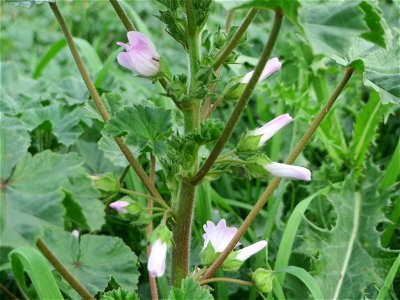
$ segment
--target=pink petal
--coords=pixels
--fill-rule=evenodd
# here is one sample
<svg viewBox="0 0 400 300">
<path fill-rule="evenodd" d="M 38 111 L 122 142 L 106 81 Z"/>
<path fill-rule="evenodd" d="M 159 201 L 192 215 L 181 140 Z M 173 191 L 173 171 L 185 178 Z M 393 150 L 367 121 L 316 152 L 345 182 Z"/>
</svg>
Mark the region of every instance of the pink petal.
<svg viewBox="0 0 400 300">
<path fill-rule="evenodd" d="M 143 33 L 136 31 L 131 31 L 127 34 L 130 45 L 131 46 L 133 50 L 141 50 L 146 49 L 156 51 L 155 47 L 152 43 Z"/>
<path fill-rule="evenodd" d="M 130 52 L 122 52 L 118 54 L 117 59 L 118 63 L 124 67 L 132 71 L 134 71 L 134 69 L 131 63 L 131 59 L 129 53 Z"/>
<path fill-rule="evenodd" d="M 147 268 L 148 266 L 148 270 L 152 277 L 159 277 L 163 276 L 165 272 L 166 260 L 167 248 L 167 244 L 157 239 L 154 243 L 151 248 L 151 252 L 149 258 Z"/>
<path fill-rule="evenodd" d="M 281 63 L 278 58 L 272 58 L 267 62 L 258 81 L 259 82 L 263 81 L 265 79 L 273 73 L 280 69 L 281 67 Z M 254 72 L 254 70 L 244 75 L 246 76 L 244 76 L 241 80 L 241 83 L 243 83 L 247 84 L 250 80 Z"/>
<path fill-rule="evenodd" d="M 256 129 L 253 133 L 253 135 L 263 135 L 260 139 L 259 146 L 261 146 L 274 135 L 282 128 L 292 121 L 292 117 L 288 114 L 283 114 L 270 121 L 260 128 Z"/>
<path fill-rule="evenodd" d="M 77 238 L 79 238 L 80 234 L 78 230 L 74 229 L 71 233 L 71 235 Z"/>
<path fill-rule="evenodd" d="M 258 242 L 244 248 L 238 251 L 236 258 L 239 260 L 244 261 L 247 259 L 251 256 L 257 253 L 266 247 L 268 243 L 264 240 Z"/>
<path fill-rule="evenodd" d="M 110 203 L 110 207 L 116 210 L 120 213 L 127 213 L 127 210 L 124 208 L 127 207 L 130 203 L 128 201 L 120 200 L 118 201 L 117 201 Z"/>
<path fill-rule="evenodd" d="M 273 162 L 268 164 L 267 164 L 263 167 L 271 174 L 276 177 L 282 177 L 286 178 L 302 180 L 309 181 L 311 180 L 311 172 L 307 168 L 296 166 L 289 165 L 280 163 Z"/>
</svg>

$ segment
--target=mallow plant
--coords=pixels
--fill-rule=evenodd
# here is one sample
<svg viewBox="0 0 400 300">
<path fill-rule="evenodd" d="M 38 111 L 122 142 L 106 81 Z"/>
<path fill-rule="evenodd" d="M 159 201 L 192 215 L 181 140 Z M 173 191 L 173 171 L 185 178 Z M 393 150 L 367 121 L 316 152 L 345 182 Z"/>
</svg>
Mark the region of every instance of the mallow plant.
<svg viewBox="0 0 400 300">
<path fill-rule="evenodd" d="M 145 103 L 124 105 L 117 91 L 105 91 L 93 82 L 70 29 L 55 0 L 6 0 L 19 6 L 47 2 L 59 26 L 90 96 L 86 101 L 87 116 L 100 136 L 99 148 L 123 159 L 123 172 L 119 176 L 113 173 L 87 174 L 77 156 L 66 151 L 44 151 L 31 156 L 26 145 L 18 152 L 6 138 L 1 160 L 6 159 L 1 180 L 4 212 L 2 220 L 2 245 L 7 251 L 13 274 L 23 295 L 30 298 L 138 299 L 137 290 L 138 276 L 148 277 L 151 299 L 211 299 L 221 297 L 214 290 L 215 284 L 228 283 L 252 290 L 253 297 L 285 299 L 285 273 L 291 274 L 303 283 L 311 297 L 318 299 L 360 298 L 369 293 L 370 285 L 374 285 L 376 298 L 383 299 L 392 293 L 390 289 L 400 262 L 395 251 L 383 252 L 385 265 L 380 266 L 377 275 L 353 277 L 347 272 L 357 249 L 368 252 L 368 238 L 356 237 L 363 221 L 354 222 L 346 243 L 336 259 L 327 263 L 339 264 L 340 269 L 324 270 L 333 276 L 309 273 L 300 266 L 288 266 L 295 233 L 308 204 L 321 192 L 317 192 L 300 203 L 292 212 L 277 255 L 268 256 L 269 239 L 279 235 L 262 235 L 256 239 L 252 225 L 282 182 L 295 181 L 305 189 L 316 180 L 324 187 L 323 193 L 337 191 L 338 185 L 329 184 L 319 177 L 321 172 L 316 165 L 308 166 L 304 158 L 297 160 L 345 89 L 354 74 L 363 78 L 363 83 L 380 103 L 399 103 L 399 66 L 398 29 L 389 29 L 375 1 L 339 1 L 255 0 L 230 1 L 192 0 L 160 0 L 148 3 L 165 31 L 179 45 L 180 53 L 173 59 L 187 64 L 187 73 L 172 74 L 170 66 L 177 62 L 166 59 L 166 49 L 158 46 L 158 41 L 147 34 L 140 23 L 135 27 L 124 10 L 130 4 L 110 0 L 110 5 L 115 11 L 115 22 L 122 21 L 120 31 L 126 30 L 125 40 L 114 40 L 110 47 L 120 47 L 113 64 L 129 76 L 123 77 L 128 81 L 135 76 L 150 83 L 148 92 L 156 98 L 161 95 L 172 103 L 168 108 L 150 100 Z M 301 36 L 299 42 L 306 53 L 337 64 L 343 73 L 330 93 L 325 85 L 324 102 L 318 113 L 313 107 L 306 115 L 308 127 L 284 161 L 268 156 L 266 149 L 276 134 L 285 128 L 305 120 L 297 117 L 308 107 L 284 106 L 270 119 L 256 120 L 260 126 L 236 127 L 254 94 L 259 94 L 268 103 L 268 91 L 259 87 L 281 73 L 288 73 L 287 65 L 294 58 L 273 49 L 284 26 Z M 257 179 L 266 185 L 241 222 L 211 212 L 202 225 L 202 236 L 193 234 L 194 208 L 203 200 L 199 195 L 199 188 L 208 184 L 217 184 L 221 176 L 241 176 L 243 182 Z M 272 20 L 261 23 L 264 45 L 252 68 L 242 74 L 234 74 L 231 67 L 244 64 L 240 49 L 247 49 L 246 32 L 257 16 L 268 16 Z M 145 235 L 146 254 L 139 257 L 142 268 L 138 269 L 138 260 L 129 241 L 99 233 L 104 223 L 105 216 Z M 360 199 L 367 199 L 360 165 L 355 162 L 354 169 L 336 168 L 335 172 L 349 172 L 351 178 L 343 181 L 343 194 L 352 192 L 350 209 L 343 213 L 355 213 L 350 219 L 357 220 L 364 207 Z M 22 124 L 18 118 L 2 112 L 2 117 L 11 136 L 27 144 L 28 138 L 16 131 Z M 215 7 L 222 5 L 227 17 L 226 23 L 214 29 L 209 22 L 209 17 Z M 126 187 L 125 178 L 132 169 L 146 191 Z M 376 199 L 383 196 L 396 181 L 396 175 L 376 195 Z M 277 211 L 269 207 L 268 218 L 263 224 L 271 226 Z M 243 20 L 236 19 L 234 13 L 249 10 Z M 29 275 L 34 291 L 27 286 L 24 271 Z M 37 277 L 42 267 L 46 274 L 45 281 Z M 258 263 L 252 268 L 245 263 L 252 258 Z M 341 230 L 342 219 L 338 219 L 335 230 Z M 372 142 L 366 138 L 358 144 L 363 150 L 363 144 Z M 225 110 L 226 120 L 216 113 Z M 255 242 L 250 243 L 246 235 L 252 235 Z M 365 272 L 361 262 L 358 272 Z M 311 227 L 302 233 L 310 235 Z M 335 152 L 339 146 L 335 144 L 331 150 Z M 44 257 L 51 265 L 43 263 Z M 234 132 L 240 137 L 232 138 Z"/>
</svg>

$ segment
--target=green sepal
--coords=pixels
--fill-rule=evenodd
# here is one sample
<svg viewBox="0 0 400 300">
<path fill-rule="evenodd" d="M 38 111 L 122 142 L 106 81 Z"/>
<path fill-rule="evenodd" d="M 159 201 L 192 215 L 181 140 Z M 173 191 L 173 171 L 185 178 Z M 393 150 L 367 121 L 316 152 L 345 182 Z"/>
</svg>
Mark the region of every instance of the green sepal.
<svg viewBox="0 0 400 300">
<path fill-rule="evenodd" d="M 169 228 L 165 224 L 161 223 L 160 225 L 155 228 L 150 237 L 151 244 L 152 242 L 153 244 L 156 240 L 160 240 L 168 245 L 169 248 L 172 244 L 172 233 Z"/>
<path fill-rule="evenodd" d="M 231 252 L 227 258 L 222 265 L 222 269 L 225 271 L 235 271 L 239 270 L 241 266 L 242 266 L 244 261 L 242 261 L 236 258 L 237 254 L 237 252 Z"/>
<path fill-rule="evenodd" d="M 97 188 L 98 189 L 102 192 L 113 194 L 119 191 L 120 186 L 119 182 L 115 177 L 113 173 L 106 173 L 105 175 L 99 176 L 91 176 L 91 177 L 95 184 Z"/>
<path fill-rule="evenodd" d="M 237 77 L 232 79 L 228 81 L 227 85 L 224 91 L 224 99 L 228 100 L 232 100 L 234 101 L 238 100 L 241 95 L 243 92 L 247 84 L 243 83 L 240 82 L 243 77 L 242 75 L 241 77 Z"/>
<path fill-rule="evenodd" d="M 262 293 L 268 293 L 272 291 L 273 285 L 273 280 L 275 276 L 273 271 L 261 268 L 258 268 L 256 271 L 251 274 L 251 276 L 256 288 Z"/>
<path fill-rule="evenodd" d="M 254 178 L 265 178 L 270 175 L 264 167 L 266 163 L 267 164 L 271 162 L 271 161 L 267 156 L 263 154 L 259 154 L 251 157 L 246 160 L 245 167 L 250 176 Z"/>
<path fill-rule="evenodd" d="M 253 153 L 257 151 L 258 151 L 259 147 L 260 140 L 262 135 L 253 135 L 251 130 L 250 132 L 246 132 L 243 136 L 239 142 L 237 147 L 237 151 L 241 153 Z"/>
<path fill-rule="evenodd" d="M 219 253 L 215 251 L 211 244 L 212 243 L 208 243 L 207 247 L 201 250 L 200 254 L 200 258 L 203 265 L 207 266 L 210 265 L 218 258 L 219 254 Z"/>
</svg>

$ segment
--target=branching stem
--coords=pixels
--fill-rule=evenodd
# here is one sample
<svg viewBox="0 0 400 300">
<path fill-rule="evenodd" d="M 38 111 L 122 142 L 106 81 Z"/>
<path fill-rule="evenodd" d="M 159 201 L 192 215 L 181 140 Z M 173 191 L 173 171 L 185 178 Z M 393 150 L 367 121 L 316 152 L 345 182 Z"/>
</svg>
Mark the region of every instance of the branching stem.
<svg viewBox="0 0 400 300">
<path fill-rule="evenodd" d="M 111 4 L 121 20 L 127 31 L 136 31 L 136 30 L 133 24 L 128 17 L 124 10 L 120 4 L 117 0 L 109 0 Z"/>
<path fill-rule="evenodd" d="M 50 2 L 49 4 L 63 32 L 73 57 L 82 77 L 89 92 L 102 118 L 106 122 L 111 118 L 105 107 L 90 77 L 71 34 L 66 23 L 64 18 L 55 2 Z M 135 171 L 152 196 L 156 197 L 167 205 L 157 190 L 151 182 L 145 171 L 124 142 L 122 138 L 118 137 L 115 140 L 120 149 L 127 159 L 129 163 Z"/>
<path fill-rule="evenodd" d="M 217 55 L 216 61 L 215 61 L 213 65 L 213 69 L 216 70 L 221 66 L 230 54 L 232 51 L 237 45 L 243 36 L 249 26 L 255 17 L 258 11 L 258 9 L 251 9 L 250 11 L 237 31 L 228 43 L 225 48 L 220 51 Z"/>
<path fill-rule="evenodd" d="M 260 197 L 244 221 L 231 241 L 225 249 L 209 268 L 202 278 L 202 280 L 209 278 L 216 272 L 244 234 L 266 203 L 279 184 L 282 178 L 274 178 L 267 187 L 263 194 Z M 293 163 L 309 141 L 336 100 L 343 90 L 347 83 L 350 79 L 354 71 L 352 68 L 348 68 L 346 71 L 344 76 L 326 103 L 293 150 L 285 162 L 287 164 L 293 164 Z"/>
<path fill-rule="evenodd" d="M 236 105 L 228 122 L 210 155 L 205 162 L 196 175 L 191 179 L 190 184 L 196 185 L 201 181 L 210 169 L 221 152 L 232 133 L 254 90 L 264 68 L 269 58 L 278 35 L 282 21 L 282 12 L 276 9 L 275 14 L 274 23 L 268 40 L 266 43 L 258 63 L 250 80 L 243 92 Z"/>
</svg>

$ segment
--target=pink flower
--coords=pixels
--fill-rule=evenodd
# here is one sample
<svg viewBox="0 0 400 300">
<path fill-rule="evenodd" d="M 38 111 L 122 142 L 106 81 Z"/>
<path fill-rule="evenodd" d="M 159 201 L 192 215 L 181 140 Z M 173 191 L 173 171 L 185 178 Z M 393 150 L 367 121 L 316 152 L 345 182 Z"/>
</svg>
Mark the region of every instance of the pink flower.
<svg viewBox="0 0 400 300">
<path fill-rule="evenodd" d="M 136 73 L 141 76 L 148 77 L 156 75 L 160 69 L 160 56 L 157 52 L 155 47 L 147 37 L 143 34 L 139 32 L 135 31 L 131 31 L 127 33 L 129 44 L 126 44 L 121 42 L 117 42 L 118 45 L 124 47 L 126 52 L 122 52 L 118 54 L 117 59 L 119 64 L 128 69 Z"/>
<path fill-rule="evenodd" d="M 77 238 L 79 238 L 80 234 L 78 230 L 74 229 L 71 233 L 71 235 Z"/>
<path fill-rule="evenodd" d="M 265 66 L 259 79 L 258 82 L 260 82 L 262 81 L 275 72 L 280 69 L 282 64 L 281 63 L 278 58 L 273 58 L 269 60 L 268 61 Z M 254 70 L 244 75 L 240 82 L 243 83 L 247 84 L 250 80 L 254 72 Z"/>
<path fill-rule="evenodd" d="M 167 247 L 167 243 L 163 242 L 159 239 L 157 239 L 153 244 L 151 248 L 151 252 L 149 258 L 147 268 L 148 266 L 148 270 L 152 277 L 162 277 L 165 272 L 166 261 Z"/>
<path fill-rule="evenodd" d="M 121 200 L 117 200 L 119 201 L 112 202 L 109 206 L 117 211 L 117 212 L 121 213 L 125 213 L 129 212 L 124 208 L 127 207 L 130 203 L 127 201 Z"/>
<path fill-rule="evenodd" d="M 252 135 L 256 136 L 257 135 L 262 135 L 259 142 L 259 147 L 263 146 L 267 140 L 268 140 L 274 135 L 282 128 L 292 121 L 292 117 L 288 114 L 284 114 L 275 118 L 261 127 L 256 129 L 252 132 Z"/>
<path fill-rule="evenodd" d="M 233 227 L 227 227 L 225 219 L 221 219 L 216 226 L 212 221 L 208 221 L 203 227 L 206 233 L 203 235 L 204 241 L 203 249 L 206 249 L 207 246 L 210 242 L 215 252 L 223 252 L 228 245 L 231 241 L 237 232 L 237 228 Z M 247 259 L 254 254 L 258 252 L 267 246 L 267 241 L 263 240 L 235 252 L 237 256 L 236 255 L 236 259 L 243 261 Z M 239 243 L 235 246 L 237 246 L 241 243 Z"/>
<path fill-rule="evenodd" d="M 281 163 L 272 162 L 265 165 L 264 166 L 265 169 L 274 176 L 277 177 L 282 177 L 286 178 L 302 180 L 309 181 L 311 180 L 311 171 L 306 168 L 297 166 L 289 165 Z"/>
<path fill-rule="evenodd" d="M 237 228 L 233 227 L 227 227 L 225 219 L 221 219 L 216 226 L 212 221 L 208 221 L 203 227 L 205 233 L 203 236 L 204 240 L 204 244 L 203 249 L 205 249 L 210 242 L 212 246 L 216 252 L 221 252 L 225 249 L 232 239 L 237 232 Z"/>
</svg>

